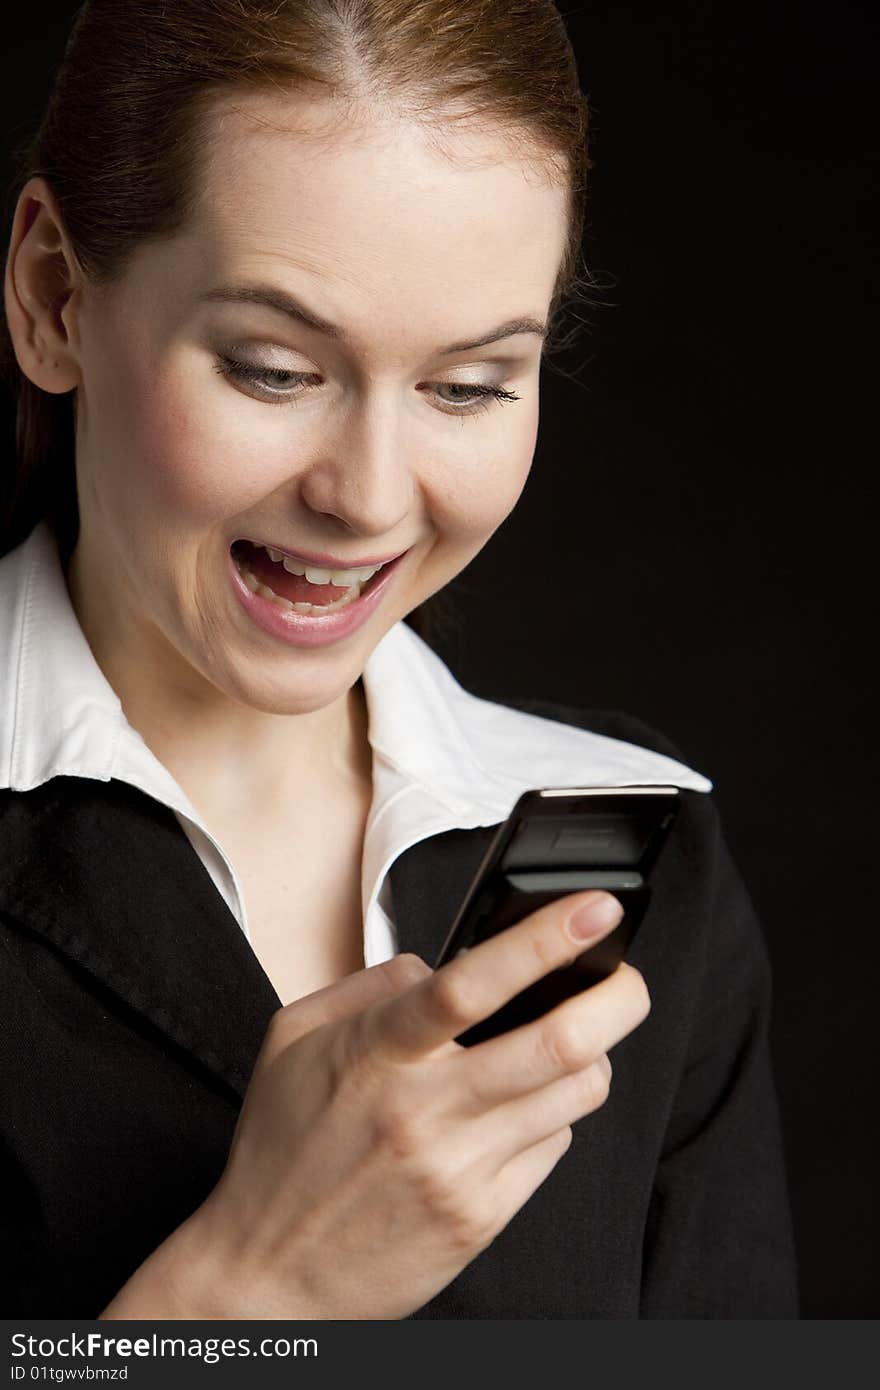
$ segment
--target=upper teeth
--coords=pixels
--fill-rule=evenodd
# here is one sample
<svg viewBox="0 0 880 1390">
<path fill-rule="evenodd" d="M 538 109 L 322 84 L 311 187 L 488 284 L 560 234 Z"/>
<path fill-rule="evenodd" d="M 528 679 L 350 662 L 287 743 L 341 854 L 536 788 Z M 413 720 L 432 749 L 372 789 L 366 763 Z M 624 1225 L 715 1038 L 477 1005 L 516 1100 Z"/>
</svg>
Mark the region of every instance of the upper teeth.
<svg viewBox="0 0 880 1390">
<path fill-rule="evenodd" d="M 317 585 L 330 584 L 347 587 L 365 583 L 383 566 L 379 565 L 357 569 L 327 570 L 308 566 L 268 546 L 258 546 L 266 551 L 273 562 L 282 564 L 289 573 L 304 577 L 311 583 Z"/>
</svg>

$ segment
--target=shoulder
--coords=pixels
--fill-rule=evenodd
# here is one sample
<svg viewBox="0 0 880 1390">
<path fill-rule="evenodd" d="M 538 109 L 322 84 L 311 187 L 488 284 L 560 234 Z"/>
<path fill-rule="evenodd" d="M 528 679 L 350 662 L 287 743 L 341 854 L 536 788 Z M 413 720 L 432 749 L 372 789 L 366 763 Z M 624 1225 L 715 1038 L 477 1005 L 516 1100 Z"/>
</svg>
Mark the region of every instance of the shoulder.
<svg viewBox="0 0 880 1390">
<path fill-rule="evenodd" d="M 606 759 L 612 766 L 619 762 L 623 770 L 631 771 L 637 777 L 643 770 L 646 783 L 662 779 L 665 770 L 667 779 L 684 791 L 698 792 L 694 799 L 698 803 L 711 803 L 712 782 L 692 765 L 687 752 L 664 733 L 632 714 L 618 710 L 574 706 L 537 698 L 503 697 L 492 700 L 496 706 L 578 730 L 592 739 L 596 748 L 605 751 Z M 633 776 L 620 776 L 620 782 L 633 781 Z M 641 750 L 646 754 L 644 758 L 638 757 Z"/>
<path fill-rule="evenodd" d="M 688 761 L 683 751 L 663 733 L 629 713 L 615 710 L 577 707 L 541 699 L 505 698 L 496 698 L 495 703 L 557 722 L 567 724 L 620 741 L 644 748 L 683 763 Z"/>
</svg>

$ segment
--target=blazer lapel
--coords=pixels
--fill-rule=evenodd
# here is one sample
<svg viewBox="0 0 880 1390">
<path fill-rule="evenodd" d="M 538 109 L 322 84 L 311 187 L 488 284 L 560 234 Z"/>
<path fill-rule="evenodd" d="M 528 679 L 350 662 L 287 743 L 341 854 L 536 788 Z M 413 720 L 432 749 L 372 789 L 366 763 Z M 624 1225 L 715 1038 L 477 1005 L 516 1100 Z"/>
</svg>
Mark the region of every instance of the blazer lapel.
<svg viewBox="0 0 880 1390">
<path fill-rule="evenodd" d="M 0 794 L 0 909 L 16 923 L 46 939 L 242 1097 L 270 1018 L 281 1002 L 257 958 L 170 808 L 124 782 L 58 777 L 29 792 Z"/>
<path fill-rule="evenodd" d="M 0 910 L 21 927 L 38 934 L 108 988 L 125 1004 L 243 1097 L 270 1018 L 282 1002 L 172 811 L 127 782 L 57 777 L 28 793 L 0 793 Z M 497 827 L 454 829 L 413 844 L 390 866 L 391 892 L 400 952 L 413 951 L 433 966 L 454 915 Z"/>
</svg>

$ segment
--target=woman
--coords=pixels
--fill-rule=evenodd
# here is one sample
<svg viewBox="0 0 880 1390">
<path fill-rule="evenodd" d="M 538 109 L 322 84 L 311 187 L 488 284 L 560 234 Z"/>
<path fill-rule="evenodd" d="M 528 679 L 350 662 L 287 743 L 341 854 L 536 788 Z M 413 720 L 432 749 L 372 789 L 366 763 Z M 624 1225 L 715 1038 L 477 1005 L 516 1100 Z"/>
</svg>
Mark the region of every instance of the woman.
<svg viewBox="0 0 880 1390">
<path fill-rule="evenodd" d="M 4 296 L 19 409 L 18 537 L 0 569 L 3 654 L 2 948 L 7 1314 L 120 1318 L 787 1317 L 795 1308 L 793 1264 L 767 1034 L 768 960 L 745 893 L 723 847 L 706 781 L 633 721 L 535 705 L 532 712 L 483 702 L 462 690 L 419 634 L 426 602 L 469 563 L 516 504 L 534 455 L 542 346 L 574 277 L 583 216 L 586 110 L 562 23 L 552 4 L 193 0 L 170 7 L 94 0 L 81 10 L 14 208 Z M 434 973 L 429 966 L 488 840 L 524 788 L 584 782 L 676 782 L 685 802 L 627 965 L 537 1022 L 466 1050 L 455 1036 L 614 927 L 621 907 L 608 893 L 569 895 Z"/>
</svg>

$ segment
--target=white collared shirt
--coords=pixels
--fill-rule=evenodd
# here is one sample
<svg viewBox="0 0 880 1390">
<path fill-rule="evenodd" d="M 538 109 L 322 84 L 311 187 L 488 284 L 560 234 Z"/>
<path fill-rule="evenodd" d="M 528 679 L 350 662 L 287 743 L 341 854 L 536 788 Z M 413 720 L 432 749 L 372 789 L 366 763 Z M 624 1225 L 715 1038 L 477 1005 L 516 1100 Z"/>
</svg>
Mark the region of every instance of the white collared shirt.
<svg viewBox="0 0 880 1390">
<path fill-rule="evenodd" d="M 390 866 L 410 845 L 443 831 L 496 825 L 505 819 L 522 791 L 544 786 L 670 784 L 703 792 L 712 790 L 708 779 L 673 759 L 632 744 L 488 701 L 465 691 L 439 657 L 404 621 L 398 621 L 377 644 L 363 670 L 373 773 L 373 797 L 365 831 L 361 882 L 366 966 L 391 958 L 397 947 L 387 876 Z M 72 607 L 54 538 L 46 522 L 39 523 L 23 543 L 0 560 L 0 788 L 26 792 L 59 775 L 128 782 L 173 810 L 227 905 L 250 942 L 243 891 L 235 867 L 177 782 L 125 718 L 120 702 L 94 658 Z"/>
</svg>

